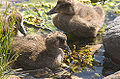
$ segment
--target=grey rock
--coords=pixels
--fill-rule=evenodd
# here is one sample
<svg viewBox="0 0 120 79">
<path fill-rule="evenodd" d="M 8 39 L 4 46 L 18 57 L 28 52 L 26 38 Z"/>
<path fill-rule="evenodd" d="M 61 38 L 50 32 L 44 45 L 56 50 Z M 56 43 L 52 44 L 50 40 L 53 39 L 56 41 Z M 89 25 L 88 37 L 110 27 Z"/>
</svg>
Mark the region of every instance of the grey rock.
<svg viewBox="0 0 120 79">
<path fill-rule="evenodd" d="M 103 78 L 104 79 L 120 79 L 120 71 L 119 71 L 115 73 Z"/>
<path fill-rule="evenodd" d="M 103 42 L 105 49 L 105 56 L 111 59 L 116 65 L 120 65 L 120 16 L 118 17 L 114 20 L 107 26 L 106 30 L 103 34 Z"/>
</svg>

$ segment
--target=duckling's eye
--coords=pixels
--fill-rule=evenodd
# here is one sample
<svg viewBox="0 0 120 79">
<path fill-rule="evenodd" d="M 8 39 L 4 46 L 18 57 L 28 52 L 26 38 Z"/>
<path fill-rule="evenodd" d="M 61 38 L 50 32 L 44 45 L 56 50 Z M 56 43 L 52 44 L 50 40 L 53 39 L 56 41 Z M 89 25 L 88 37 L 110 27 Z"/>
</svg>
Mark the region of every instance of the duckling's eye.
<svg viewBox="0 0 120 79">
<path fill-rule="evenodd" d="M 72 4 L 68 2 L 67 4 L 66 2 L 66 5 L 70 5 Z"/>
<path fill-rule="evenodd" d="M 58 39 L 60 43 L 64 44 L 65 43 L 65 39 L 60 37 L 57 37 L 57 39 Z"/>
<path fill-rule="evenodd" d="M 64 7 L 62 8 L 70 6 L 70 3 L 65 3 L 60 5 L 62 6 L 60 7 Z"/>
</svg>

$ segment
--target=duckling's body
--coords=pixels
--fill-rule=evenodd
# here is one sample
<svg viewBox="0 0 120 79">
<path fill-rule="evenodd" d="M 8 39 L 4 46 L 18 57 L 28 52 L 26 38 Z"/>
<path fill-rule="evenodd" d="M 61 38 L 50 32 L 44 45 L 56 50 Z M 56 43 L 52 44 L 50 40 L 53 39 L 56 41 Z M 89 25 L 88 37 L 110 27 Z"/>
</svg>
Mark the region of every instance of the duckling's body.
<svg viewBox="0 0 120 79">
<path fill-rule="evenodd" d="M 102 8 L 100 7 L 93 7 L 95 8 L 79 3 L 77 3 L 72 0 L 58 0 L 57 5 L 54 7 L 56 8 L 54 8 L 47 13 L 48 15 L 51 14 L 56 13 L 58 14 L 53 17 L 53 22 L 56 27 L 60 29 L 77 37 L 94 37 L 96 36 L 98 31 L 102 26 L 104 22 L 104 12 Z"/>
<path fill-rule="evenodd" d="M 17 59 L 15 66 L 22 67 L 24 69 L 37 69 L 46 67 L 51 68 L 55 68 L 60 66 L 63 60 L 64 54 L 63 50 L 61 49 L 68 47 L 66 41 L 67 40 L 65 35 L 63 33 L 59 32 L 54 32 L 50 34 L 46 37 L 41 36 L 43 35 L 38 34 L 32 35 L 28 35 L 25 37 L 15 37 L 13 41 L 13 51 L 14 53 L 18 51 L 19 55 L 20 55 Z"/>
<path fill-rule="evenodd" d="M 22 19 L 23 21 L 22 15 L 18 12 L 16 11 L 11 13 L 6 17 L 4 26 L 2 27 L 1 32 L 4 36 L 5 34 L 9 29 L 10 31 L 10 28 L 13 28 L 14 30 L 15 36 L 19 36 L 23 35 L 26 36 L 26 31 L 23 25 Z M 10 20 L 11 21 L 15 22 L 14 26 L 10 27 L 10 22 L 11 24 Z"/>
</svg>

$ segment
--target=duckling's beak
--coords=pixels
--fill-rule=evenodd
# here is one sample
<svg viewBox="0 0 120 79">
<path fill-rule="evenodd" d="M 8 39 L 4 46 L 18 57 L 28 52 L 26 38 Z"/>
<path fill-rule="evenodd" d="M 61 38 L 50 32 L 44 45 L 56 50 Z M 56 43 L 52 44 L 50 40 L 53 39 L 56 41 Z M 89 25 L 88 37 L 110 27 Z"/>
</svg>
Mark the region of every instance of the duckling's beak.
<svg viewBox="0 0 120 79">
<path fill-rule="evenodd" d="M 24 27 L 21 23 L 18 23 L 18 29 L 25 37 L 27 33 Z"/>
<path fill-rule="evenodd" d="M 55 10 L 57 8 L 55 7 L 48 12 L 45 14 L 49 15 L 57 13 Z"/>
<path fill-rule="evenodd" d="M 64 44 L 65 45 L 61 47 L 64 51 L 65 49 L 68 55 L 71 53 L 70 47 L 66 44 L 68 43 Z"/>
<path fill-rule="evenodd" d="M 63 49 L 66 50 L 68 56 L 69 54 L 70 56 L 71 51 L 69 47 L 70 46 L 67 46 Z"/>
<path fill-rule="evenodd" d="M 66 46 L 65 50 L 68 52 L 72 52 L 71 51 L 69 47 L 70 46 Z"/>
</svg>

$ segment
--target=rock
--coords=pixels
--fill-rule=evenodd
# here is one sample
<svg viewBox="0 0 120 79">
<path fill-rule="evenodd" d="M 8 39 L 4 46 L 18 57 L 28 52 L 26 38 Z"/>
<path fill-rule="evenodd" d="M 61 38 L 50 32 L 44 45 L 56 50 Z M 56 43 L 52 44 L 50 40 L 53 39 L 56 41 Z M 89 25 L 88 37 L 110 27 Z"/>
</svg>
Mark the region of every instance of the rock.
<svg viewBox="0 0 120 79">
<path fill-rule="evenodd" d="M 114 20 L 107 26 L 106 30 L 103 34 L 103 44 L 105 48 L 105 56 L 111 59 L 115 64 L 120 66 L 120 16 L 118 17 Z"/>
<path fill-rule="evenodd" d="M 120 79 L 120 71 L 117 72 L 113 74 L 103 78 L 104 79 Z"/>
<path fill-rule="evenodd" d="M 96 52 L 102 45 L 103 44 L 98 44 L 96 45 L 88 45 L 89 49 L 93 52 Z"/>
<path fill-rule="evenodd" d="M 70 72 L 69 72 L 66 70 L 60 67 L 61 68 L 57 68 L 53 70 L 52 70 L 46 67 L 44 68 L 32 70 L 29 70 L 17 72 L 17 74 L 27 74 L 21 79 L 39 79 L 37 78 L 42 79 L 71 79 L 71 78 L 70 74 L 71 76 Z"/>
<path fill-rule="evenodd" d="M 10 75 L 7 79 L 22 79 L 20 78 L 19 77 L 14 75 Z"/>
<path fill-rule="evenodd" d="M 46 67 L 44 68 L 37 69 L 31 70 L 29 70 L 17 72 L 17 74 L 25 74 L 27 75 L 23 77 L 25 78 L 29 78 L 33 77 L 38 78 L 47 78 L 53 76 L 54 74 L 52 70 Z"/>
<path fill-rule="evenodd" d="M 82 79 L 84 78 L 80 78 L 77 76 L 71 76 L 72 79 Z"/>
<path fill-rule="evenodd" d="M 105 58 L 103 64 L 102 74 L 103 76 L 107 76 L 112 74 L 118 71 L 119 71 L 120 67 L 119 69 L 119 65 L 118 67 L 114 62 L 112 62 L 110 58 L 106 57 Z"/>
</svg>

